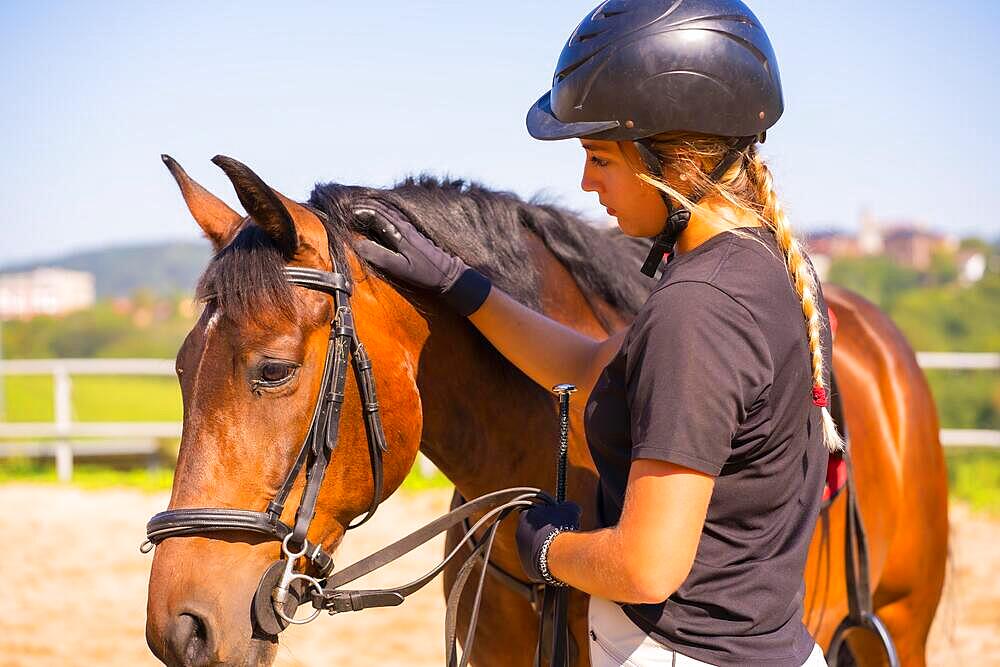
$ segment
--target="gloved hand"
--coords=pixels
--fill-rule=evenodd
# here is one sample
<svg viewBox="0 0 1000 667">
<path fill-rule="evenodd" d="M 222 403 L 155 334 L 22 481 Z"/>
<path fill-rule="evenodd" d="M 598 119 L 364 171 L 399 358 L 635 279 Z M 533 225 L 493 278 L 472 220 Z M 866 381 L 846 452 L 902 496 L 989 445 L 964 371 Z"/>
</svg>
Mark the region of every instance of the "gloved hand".
<svg viewBox="0 0 1000 667">
<path fill-rule="evenodd" d="M 581 509 L 576 503 L 568 501 L 562 503 L 535 506 L 520 515 L 516 533 L 518 552 L 523 569 L 530 580 L 537 583 L 546 583 L 552 585 L 566 585 L 553 577 L 547 570 L 547 553 L 548 547 L 555 535 L 561 532 L 579 529 L 580 523 Z"/>
<path fill-rule="evenodd" d="M 419 288 L 431 290 L 443 296 L 445 302 L 465 317 L 474 313 L 486 299 L 492 286 L 488 278 L 466 264 L 463 260 L 444 251 L 418 231 L 401 212 L 391 206 L 372 200 L 356 203 L 353 214 L 368 225 L 379 242 L 364 239 L 355 243 L 355 249 L 360 256 L 392 277 Z"/>
</svg>

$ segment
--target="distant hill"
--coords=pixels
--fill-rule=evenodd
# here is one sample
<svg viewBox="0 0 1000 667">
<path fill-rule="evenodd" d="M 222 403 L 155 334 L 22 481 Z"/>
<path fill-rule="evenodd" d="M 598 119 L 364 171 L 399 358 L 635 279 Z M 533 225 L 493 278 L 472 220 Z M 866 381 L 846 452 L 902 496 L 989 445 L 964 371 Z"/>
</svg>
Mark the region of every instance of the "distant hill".
<svg viewBox="0 0 1000 667">
<path fill-rule="evenodd" d="M 162 294 L 177 292 L 193 292 L 197 280 L 211 256 L 211 245 L 206 241 L 177 241 L 119 246 L 75 253 L 49 259 L 26 262 L 0 267 L 0 274 L 27 271 L 40 267 L 57 267 L 88 272 L 95 275 L 98 298 L 128 295 L 141 288 Z"/>
</svg>

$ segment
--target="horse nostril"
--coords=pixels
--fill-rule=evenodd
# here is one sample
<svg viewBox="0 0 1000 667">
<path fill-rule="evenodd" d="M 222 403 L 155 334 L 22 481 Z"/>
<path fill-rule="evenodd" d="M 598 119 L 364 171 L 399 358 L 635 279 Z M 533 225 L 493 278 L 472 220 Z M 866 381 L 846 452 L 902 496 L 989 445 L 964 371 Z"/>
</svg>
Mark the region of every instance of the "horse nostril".
<svg viewBox="0 0 1000 667">
<path fill-rule="evenodd" d="M 207 625 L 201 617 L 193 613 L 181 613 L 174 624 L 170 641 L 173 652 L 181 664 L 187 667 L 201 667 L 212 663 Z"/>
</svg>

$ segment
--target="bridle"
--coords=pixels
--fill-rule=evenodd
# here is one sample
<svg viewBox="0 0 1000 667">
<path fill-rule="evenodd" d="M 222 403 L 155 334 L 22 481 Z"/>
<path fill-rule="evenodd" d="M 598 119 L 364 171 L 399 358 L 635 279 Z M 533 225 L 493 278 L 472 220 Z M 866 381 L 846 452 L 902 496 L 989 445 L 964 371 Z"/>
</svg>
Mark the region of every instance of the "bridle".
<svg viewBox="0 0 1000 667">
<path fill-rule="evenodd" d="M 169 537 L 200 535 L 225 531 L 235 531 L 261 534 L 282 542 L 286 556 L 305 557 L 312 563 L 319 578 L 327 576 L 334 568 L 333 557 L 318 543 L 311 543 L 305 539 L 314 516 L 318 496 L 338 438 L 348 363 L 351 365 L 360 391 L 373 480 L 372 500 L 364 516 L 346 527 L 351 529 L 362 525 L 373 516 L 381 500 L 383 481 L 383 454 L 387 449 L 376 393 L 371 361 L 357 335 L 350 303 L 351 282 L 345 274 L 336 270 L 335 259 L 333 272 L 300 267 L 286 267 L 284 271 L 288 283 L 330 295 L 334 298 L 334 316 L 331 324 L 322 382 L 309 429 L 292 466 L 278 490 L 264 511 L 220 508 L 175 509 L 158 513 L 147 523 L 147 542 L 142 546 L 145 552 Z M 280 519 L 293 485 L 304 467 L 306 471 L 305 487 L 291 527 Z"/>
<path fill-rule="evenodd" d="M 373 478 L 373 497 L 364 517 L 346 526 L 351 530 L 370 520 L 380 503 L 383 489 L 383 455 L 388 449 L 381 420 L 371 361 L 357 335 L 350 300 L 352 285 L 348 275 L 339 271 L 331 251 L 332 272 L 302 267 L 284 268 L 288 283 L 333 296 L 334 306 L 322 382 L 307 435 L 282 485 L 263 511 L 223 508 L 182 508 L 156 513 L 147 524 L 147 539 L 140 548 L 145 554 L 170 537 L 201 536 L 230 531 L 261 535 L 281 542 L 283 558 L 272 563 L 262 575 L 251 606 L 255 635 L 272 639 L 289 625 L 312 622 L 323 610 L 332 614 L 398 604 L 435 578 L 452 561 L 465 555 L 446 600 L 446 641 L 449 665 L 467 665 L 475 637 L 477 619 L 488 567 L 480 570 L 463 652 L 458 658 L 456 626 L 461 594 L 477 563 L 488 563 L 500 523 L 511 513 L 554 500 L 538 488 L 518 487 L 495 491 L 465 503 L 409 535 L 350 566 L 334 573 L 334 559 L 319 542 L 310 542 L 306 537 L 313 519 L 320 490 L 338 440 L 348 362 L 352 367 L 359 390 Z M 395 560 L 455 526 L 466 526 L 467 532 L 433 570 L 406 585 L 379 590 L 342 590 L 343 586 Z M 540 612 L 539 645 L 534 664 L 540 665 L 544 655 L 561 657 L 552 662 L 565 665 L 567 633 L 564 621 Z M 305 487 L 291 527 L 280 519 L 293 485 L 305 468 Z M 315 609 L 307 618 L 295 618 L 297 607 L 308 600 Z M 312 574 L 294 571 L 299 558 L 306 558 L 313 567 Z M 542 646 L 543 626 L 553 622 L 550 645 Z M 546 599 L 553 599 L 555 589 L 546 588 Z M 325 221 L 330 220 L 323 212 L 309 208 Z M 470 525 L 472 517 L 481 517 Z"/>
</svg>

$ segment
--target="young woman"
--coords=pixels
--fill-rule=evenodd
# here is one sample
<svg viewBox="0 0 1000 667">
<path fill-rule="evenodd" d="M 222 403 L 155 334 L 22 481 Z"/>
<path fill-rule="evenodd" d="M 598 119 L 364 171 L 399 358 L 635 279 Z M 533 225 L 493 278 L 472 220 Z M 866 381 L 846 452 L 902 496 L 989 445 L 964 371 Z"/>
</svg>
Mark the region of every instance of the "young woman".
<svg viewBox="0 0 1000 667">
<path fill-rule="evenodd" d="M 522 515 L 516 536 L 524 570 L 531 579 L 574 587 L 590 594 L 591 662 L 595 665 L 824 665 L 822 653 L 802 623 L 803 568 L 819 508 L 828 450 L 841 446 L 825 405 L 831 346 L 821 290 L 773 192 L 771 175 L 754 146 L 784 110 L 777 66 L 769 40 L 756 17 L 738 0 L 607 0 L 588 15 L 571 36 L 560 57 L 552 89 L 528 113 L 528 131 L 538 139 L 579 138 L 587 158 L 581 187 L 596 194 L 626 235 L 655 238 L 645 272 L 653 273 L 669 251 L 660 280 L 628 329 L 603 341 L 591 340 L 515 302 L 476 271 L 437 248 L 398 213 L 379 206 L 374 212 L 393 227 L 390 249 L 370 241 L 360 242 L 359 253 L 394 277 L 439 292 L 518 367 L 544 387 L 570 381 L 589 394 L 585 410 L 586 437 L 600 476 L 599 530 L 579 532 L 579 509 L 573 502 L 536 508 Z"/>
</svg>

